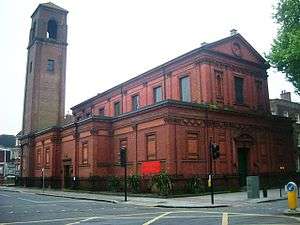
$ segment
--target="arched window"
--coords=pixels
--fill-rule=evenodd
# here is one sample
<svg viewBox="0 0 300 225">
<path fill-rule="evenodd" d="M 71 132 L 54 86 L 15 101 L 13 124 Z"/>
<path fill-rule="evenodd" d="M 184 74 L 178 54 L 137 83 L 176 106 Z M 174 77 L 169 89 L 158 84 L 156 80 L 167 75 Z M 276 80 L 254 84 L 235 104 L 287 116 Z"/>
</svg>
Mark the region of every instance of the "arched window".
<svg viewBox="0 0 300 225">
<path fill-rule="evenodd" d="M 56 21 L 51 19 L 51 20 L 48 21 L 47 32 L 47 38 L 54 39 L 58 38 L 57 37 L 57 25 Z"/>
</svg>

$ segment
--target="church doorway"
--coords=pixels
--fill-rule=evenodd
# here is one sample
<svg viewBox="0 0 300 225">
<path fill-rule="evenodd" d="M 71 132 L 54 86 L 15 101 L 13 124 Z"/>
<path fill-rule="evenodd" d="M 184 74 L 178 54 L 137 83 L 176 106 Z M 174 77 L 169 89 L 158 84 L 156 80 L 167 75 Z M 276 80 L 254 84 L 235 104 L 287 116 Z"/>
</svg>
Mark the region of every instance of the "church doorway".
<svg viewBox="0 0 300 225">
<path fill-rule="evenodd" d="M 248 174 L 248 160 L 249 148 L 248 148 L 242 147 L 244 148 L 238 148 L 238 169 L 239 181 L 240 187 L 242 187 L 246 186 L 246 178 Z"/>
<path fill-rule="evenodd" d="M 70 188 L 71 186 L 71 176 L 70 165 L 64 165 L 64 188 Z"/>
</svg>

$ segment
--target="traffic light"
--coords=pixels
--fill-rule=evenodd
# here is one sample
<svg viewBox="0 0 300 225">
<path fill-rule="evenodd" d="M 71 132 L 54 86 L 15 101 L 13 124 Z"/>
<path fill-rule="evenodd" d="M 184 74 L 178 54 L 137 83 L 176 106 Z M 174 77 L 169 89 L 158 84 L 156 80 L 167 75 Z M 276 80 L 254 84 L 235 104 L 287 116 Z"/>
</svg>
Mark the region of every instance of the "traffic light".
<svg viewBox="0 0 300 225">
<path fill-rule="evenodd" d="M 214 160 L 218 159 L 220 156 L 220 152 L 219 145 L 218 145 L 214 143 L 211 145 L 212 156 Z"/>
<path fill-rule="evenodd" d="M 122 167 L 125 167 L 127 162 L 127 150 L 125 146 L 121 146 L 123 147 L 120 147 L 120 163 Z"/>
</svg>

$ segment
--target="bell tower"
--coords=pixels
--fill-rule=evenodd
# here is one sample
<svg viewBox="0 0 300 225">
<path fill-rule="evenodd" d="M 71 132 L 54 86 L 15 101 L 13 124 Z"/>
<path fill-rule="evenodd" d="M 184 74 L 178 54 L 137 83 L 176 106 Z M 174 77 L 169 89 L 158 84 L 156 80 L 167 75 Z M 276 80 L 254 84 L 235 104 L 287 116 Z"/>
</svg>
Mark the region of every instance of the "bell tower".
<svg viewBox="0 0 300 225">
<path fill-rule="evenodd" d="M 24 135 L 52 126 L 58 125 L 62 122 L 64 117 L 65 103 L 66 56 L 67 46 L 67 17 L 68 11 L 50 2 L 46 3 L 40 4 L 31 16 L 32 20 L 29 38 L 27 61 L 26 78 L 24 104 L 22 134 Z"/>
</svg>

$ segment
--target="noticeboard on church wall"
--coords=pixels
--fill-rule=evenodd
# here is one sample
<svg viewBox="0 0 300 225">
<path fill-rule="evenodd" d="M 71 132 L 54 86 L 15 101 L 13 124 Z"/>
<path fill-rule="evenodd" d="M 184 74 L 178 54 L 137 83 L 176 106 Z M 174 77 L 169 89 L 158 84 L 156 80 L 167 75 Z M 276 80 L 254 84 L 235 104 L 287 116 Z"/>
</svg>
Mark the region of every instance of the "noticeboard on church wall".
<svg viewBox="0 0 300 225">
<path fill-rule="evenodd" d="M 161 165 L 160 161 L 151 161 L 147 162 L 143 162 L 141 168 L 141 174 L 144 175 L 150 175 L 159 174 L 161 170 Z"/>
</svg>

